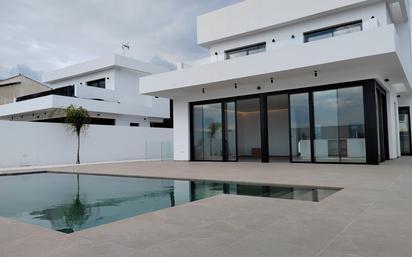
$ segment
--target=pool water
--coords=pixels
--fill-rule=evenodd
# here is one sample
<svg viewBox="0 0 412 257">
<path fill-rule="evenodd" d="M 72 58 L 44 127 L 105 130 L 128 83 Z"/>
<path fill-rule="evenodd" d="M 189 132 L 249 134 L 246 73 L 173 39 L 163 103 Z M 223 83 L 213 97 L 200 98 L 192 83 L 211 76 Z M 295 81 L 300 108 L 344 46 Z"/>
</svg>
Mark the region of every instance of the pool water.
<svg viewBox="0 0 412 257">
<path fill-rule="evenodd" d="M 65 233 L 70 233 L 134 216 L 214 196 L 220 194 L 230 194 L 314 201 L 319 201 L 339 190 L 337 189 L 303 188 L 296 187 L 292 188 L 215 182 L 141 178 L 106 176 L 50 173 L 40 173 L 27 175 L 5 176 L 0 177 L 0 216 L 12 218 L 28 223 L 41 226 Z"/>
</svg>

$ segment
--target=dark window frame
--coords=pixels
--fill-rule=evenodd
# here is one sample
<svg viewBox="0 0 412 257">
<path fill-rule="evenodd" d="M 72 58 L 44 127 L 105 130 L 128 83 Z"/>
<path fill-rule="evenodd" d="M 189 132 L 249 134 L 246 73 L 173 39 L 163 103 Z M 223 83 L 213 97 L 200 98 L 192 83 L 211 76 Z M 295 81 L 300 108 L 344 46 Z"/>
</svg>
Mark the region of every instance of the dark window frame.
<svg viewBox="0 0 412 257">
<path fill-rule="evenodd" d="M 360 30 L 363 31 L 363 21 L 361 20 L 357 20 L 355 21 L 349 22 L 331 26 L 306 32 L 303 34 L 304 42 L 305 43 L 307 43 L 316 41 L 318 40 L 309 41 L 310 36 L 319 35 L 330 33 L 332 33 L 332 36 L 330 38 L 336 37 L 333 33 L 338 29 L 346 26 L 355 25 L 360 25 Z"/>
<path fill-rule="evenodd" d="M 409 106 L 401 106 L 399 107 L 398 108 L 398 115 L 402 113 L 400 112 L 405 112 L 406 115 L 407 113 L 408 118 L 409 132 L 408 130 L 409 138 L 409 142 L 410 148 L 411 150 L 409 154 L 407 153 L 401 153 L 402 156 L 411 156 L 412 154 L 412 133 L 411 128 L 412 130 L 411 121 L 411 111 Z"/>
<path fill-rule="evenodd" d="M 193 106 L 198 105 L 216 103 L 223 103 L 227 101 L 234 101 L 259 97 L 265 99 L 269 96 L 274 95 L 308 93 L 310 98 L 310 108 L 311 122 L 313 122 L 313 102 L 311 104 L 311 98 L 313 100 L 313 92 L 335 89 L 363 86 L 363 91 L 364 113 L 372 113 L 369 115 L 364 115 L 366 151 L 366 163 L 352 162 L 340 162 L 339 164 L 347 165 L 350 164 L 362 165 L 371 164 L 378 165 L 382 160 L 378 160 L 377 143 L 377 127 L 376 129 L 377 116 L 372 114 L 375 114 L 376 106 L 375 97 L 370 97 L 375 95 L 377 90 L 385 92 L 377 80 L 373 79 L 366 79 L 355 81 L 332 84 L 327 84 L 304 88 L 292 89 L 268 92 L 264 93 L 222 98 L 190 102 L 188 103 L 190 116 L 189 118 L 190 136 L 190 140 L 189 145 L 191 161 L 203 161 L 194 159 L 193 132 L 194 127 L 193 120 Z M 387 126 L 384 132 L 384 142 L 385 159 L 388 160 L 388 145 L 387 122 L 386 118 L 387 112 L 385 107 L 384 114 L 383 126 Z M 290 160 L 291 163 L 303 163 L 326 164 L 337 164 L 332 162 L 314 162 L 313 157 L 314 149 L 311 149 L 312 153 L 312 160 L 307 162 L 297 162 Z M 261 116 L 261 129 L 266 123 L 267 114 L 266 113 Z M 262 153 L 262 162 L 267 162 L 267 153 Z M 223 162 L 220 160 L 215 160 L 215 162 Z M 290 130 L 290 118 L 289 120 L 289 132 Z M 311 124 L 311 128 L 313 131 L 313 124 Z M 313 140 L 313 135 L 311 135 L 311 140 Z"/>
<path fill-rule="evenodd" d="M 98 79 L 86 82 L 86 85 L 92 87 L 100 88 L 105 89 L 106 87 L 106 79 L 104 78 L 100 78 L 102 79 Z M 100 85 L 103 84 L 103 86 Z"/>
<path fill-rule="evenodd" d="M 266 51 L 266 42 L 262 42 L 260 43 L 254 44 L 237 48 L 232 49 L 228 50 L 225 51 L 225 59 L 227 60 L 232 59 L 234 58 L 230 58 L 231 54 L 241 53 L 242 52 L 246 52 L 246 56 L 250 55 L 252 55 L 248 52 L 252 50 L 263 49 L 262 53 Z"/>
</svg>

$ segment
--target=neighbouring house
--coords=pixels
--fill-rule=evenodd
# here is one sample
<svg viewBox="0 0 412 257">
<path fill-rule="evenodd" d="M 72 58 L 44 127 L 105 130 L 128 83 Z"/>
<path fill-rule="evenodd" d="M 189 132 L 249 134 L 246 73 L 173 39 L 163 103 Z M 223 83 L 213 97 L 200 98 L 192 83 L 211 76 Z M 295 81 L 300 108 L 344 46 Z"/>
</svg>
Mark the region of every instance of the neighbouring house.
<svg viewBox="0 0 412 257">
<path fill-rule="evenodd" d="M 197 43 L 210 51 L 210 57 L 190 64 L 180 63 L 177 70 L 140 78 L 140 89 L 143 94 L 173 99 L 174 109 L 174 159 L 198 161 L 283 161 L 311 163 L 355 163 L 376 164 L 411 153 L 410 123 L 409 110 L 412 106 L 412 89 L 411 34 L 409 0 L 246 0 L 234 5 L 202 15 L 197 18 Z"/>
<path fill-rule="evenodd" d="M 14 76 L 0 81 L 0 105 L 11 103 L 15 102 L 16 98 L 26 95 L 31 94 L 38 93 L 50 90 L 48 86 L 23 75 L 22 73 L 18 75 Z"/>
<path fill-rule="evenodd" d="M 17 96 L 15 102 L 0 106 L 0 119 L 12 121 L 55 122 L 60 123 L 64 121 L 64 109 L 71 104 L 84 107 L 89 111 L 92 124 L 105 125 L 150 127 L 172 127 L 172 118 L 170 114 L 171 100 L 152 96 L 144 96 L 139 93 L 139 78 L 148 75 L 164 72 L 163 68 L 134 59 L 115 54 L 45 73 L 43 77 L 43 82 L 52 88 L 46 91 L 35 91 Z"/>
</svg>

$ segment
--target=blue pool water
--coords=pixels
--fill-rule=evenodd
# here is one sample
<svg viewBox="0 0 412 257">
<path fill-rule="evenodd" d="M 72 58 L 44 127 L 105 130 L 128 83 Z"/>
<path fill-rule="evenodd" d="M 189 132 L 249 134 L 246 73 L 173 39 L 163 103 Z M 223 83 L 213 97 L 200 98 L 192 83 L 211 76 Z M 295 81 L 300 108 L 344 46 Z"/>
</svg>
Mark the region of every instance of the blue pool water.
<svg viewBox="0 0 412 257">
<path fill-rule="evenodd" d="M 233 194 L 263 197 L 268 197 L 314 201 L 318 201 L 334 193 L 338 189 L 302 188 L 297 187 L 291 188 L 260 185 L 253 185 L 218 182 L 176 180 L 86 175 L 50 173 L 32 174 L 0 177 L 0 216 L 12 218 L 59 231 L 69 233 L 161 209 L 222 194 Z"/>
</svg>

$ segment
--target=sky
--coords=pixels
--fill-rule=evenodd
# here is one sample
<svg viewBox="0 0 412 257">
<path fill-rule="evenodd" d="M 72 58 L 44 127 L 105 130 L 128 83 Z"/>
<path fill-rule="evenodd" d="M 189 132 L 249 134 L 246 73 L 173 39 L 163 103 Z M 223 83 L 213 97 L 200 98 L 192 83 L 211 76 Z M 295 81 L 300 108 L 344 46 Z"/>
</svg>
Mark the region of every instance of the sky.
<svg viewBox="0 0 412 257">
<path fill-rule="evenodd" d="M 0 17 L 0 80 L 21 73 L 34 79 L 41 80 L 41 74 L 45 72 L 114 53 L 122 53 L 122 44 L 127 43 L 131 48 L 125 55 L 173 69 L 176 62 L 194 60 L 207 56 L 207 50 L 197 45 L 196 38 L 196 16 L 239 2 L 239 0 L 69 0 L 1 0 Z"/>
</svg>

